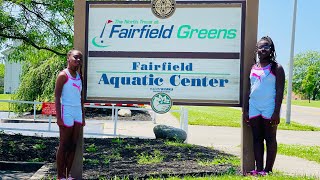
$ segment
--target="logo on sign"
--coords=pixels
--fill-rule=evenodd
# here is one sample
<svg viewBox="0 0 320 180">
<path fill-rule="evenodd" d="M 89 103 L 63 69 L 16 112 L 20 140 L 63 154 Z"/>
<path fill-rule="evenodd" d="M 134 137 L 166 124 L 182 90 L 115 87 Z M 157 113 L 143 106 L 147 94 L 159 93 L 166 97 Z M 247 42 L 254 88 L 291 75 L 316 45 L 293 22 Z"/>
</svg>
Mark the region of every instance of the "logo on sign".
<svg viewBox="0 0 320 180">
<path fill-rule="evenodd" d="M 113 22 L 112 20 L 107 20 L 105 23 L 103 28 L 100 34 L 100 36 L 97 36 L 92 39 L 92 44 L 97 47 L 102 48 L 110 46 L 108 45 L 107 45 L 105 41 L 103 39 L 103 35 L 105 34 L 106 28 L 107 25 Z"/>
<path fill-rule="evenodd" d="M 152 3 L 152 9 L 151 9 L 154 15 L 159 18 L 163 19 L 168 18 L 173 15 L 174 11 L 175 13 L 175 8 L 176 4 L 175 0 L 153 0 Z"/>
<path fill-rule="evenodd" d="M 153 110 L 157 113 L 162 114 L 166 113 L 170 110 L 172 106 L 172 102 L 170 96 L 168 94 L 164 93 L 158 93 L 154 95 L 151 100 L 151 106 Z"/>
</svg>

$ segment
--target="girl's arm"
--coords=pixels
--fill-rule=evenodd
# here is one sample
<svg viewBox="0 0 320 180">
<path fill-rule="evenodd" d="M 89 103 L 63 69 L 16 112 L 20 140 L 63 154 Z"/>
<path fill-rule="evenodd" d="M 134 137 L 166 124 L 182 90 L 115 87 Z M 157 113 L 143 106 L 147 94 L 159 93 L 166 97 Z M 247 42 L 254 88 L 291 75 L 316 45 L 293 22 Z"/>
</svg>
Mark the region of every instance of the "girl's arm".
<svg viewBox="0 0 320 180">
<path fill-rule="evenodd" d="M 275 83 L 276 92 L 275 103 L 275 107 L 273 115 L 271 119 L 272 119 L 272 124 L 275 125 L 280 123 L 280 110 L 283 98 L 285 83 L 285 75 L 283 67 L 279 64 L 278 63 L 276 70 L 276 85 Z"/>
<path fill-rule="evenodd" d="M 247 123 L 248 125 L 249 121 L 249 98 L 251 86 L 250 85 L 250 77 L 247 85 L 248 87 L 247 86 L 247 91 L 245 95 L 245 102 L 243 102 L 243 118 L 246 124 Z"/>
<path fill-rule="evenodd" d="M 56 81 L 55 90 L 55 99 L 56 113 L 57 123 L 59 126 L 63 126 L 63 124 L 61 116 L 61 104 L 60 100 L 62 93 L 62 91 L 64 84 L 66 81 L 67 80 L 65 72 L 61 71 L 58 76 Z"/>
</svg>

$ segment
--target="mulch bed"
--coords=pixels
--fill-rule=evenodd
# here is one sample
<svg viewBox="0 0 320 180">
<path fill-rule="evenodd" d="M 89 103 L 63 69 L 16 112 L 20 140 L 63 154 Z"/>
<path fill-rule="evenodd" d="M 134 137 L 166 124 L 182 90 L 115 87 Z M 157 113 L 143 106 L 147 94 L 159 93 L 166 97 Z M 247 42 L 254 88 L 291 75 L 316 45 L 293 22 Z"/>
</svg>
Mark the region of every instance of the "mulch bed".
<svg viewBox="0 0 320 180">
<path fill-rule="evenodd" d="M 110 179 L 116 176 L 131 179 L 145 179 L 151 177 L 183 176 L 187 175 L 196 176 L 230 174 L 240 174 L 240 170 L 238 166 L 234 166 L 229 163 L 222 163 L 206 166 L 199 165 L 198 161 L 210 161 L 217 159 L 232 157 L 232 155 L 226 154 L 211 148 L 194 145 L 189 145 L 177 143 L 168 143 L 168 141 L 151 139 L 123 138 L 85 138 L 84 143 L 84 154 L 83 179 Z M 58 138 L 48 137 L 25 136 L 17 134 L 11 134 L 0 133 L 0 161 L 21 161 L 46 162 L 50 163 L 55 162 L 56 150 L 59 142 Z M 149 163 L 151 164 L 139 163 L 142 157 L 161 157 L 163 161 L 156 163 Z M 52 168 L 46 177 L 56 177 L 56 171 Z"/>
<path fill-rule="evenodd" d="M 176 143 L 168 143 L 168 141 L 152 139 L 124 138 L 84 138 L 84 146 L 83 179 L 110 179 L 117 177 L 128 179 L 146 179 L 152 177 L 163 177 L 161 178 L 176 176 L 182 177 L 187 175 L 192 176 L 197 176 L 231 174 L 240 174 L 240 168 L 229 163 L 222 162 L 214 165 L 199 165 L 199 162 L 211 161 L 217 159 L 225 159 L 234 156 L 206 147 Z M 42 162 L 51 163 L 55 163 L 56 152 L 59 142 L 58 138 L 51 137 L 25 136 L 18 134 L 6 134 L 0 132 L 0 161 Z M 107 120 L 111 120 L 111 109 L 86 108 L 86 119 Z M 147 111 L 132 110 L 132 117 L 119 117 L 119 120 L 128 120 L 151 121 L 151 116 Z M 56 177 L 56 169 L 51 168 L 47 175 L 47 179 L 51 179 L 52 177 Z M 145 164 L 150 161 L 152 157 L 162 157 L 160 162 Z M 24 114 L 18 118 L 33 118 L 33 114 Z M 46 119 L 47 117 L 37 113 L 37 119 Z M 143 158 L 147 159 L 146 162 L 139 162 Z"/>
<path fill-rule="evenodd" d="M 95 108 L 85 108 L 85 118 L 89 120 L 112 120 L 112 111 L 111 109 Z M 125 117 L 118 116 L 118 120 L 123 120 L 142 121 L 151 121 L 152 119 L 151 114 L 150 116 L 149 112 L 142 110 L 131 110 L 131 116 Z M 32 119 L 34 118 L 33 111 L 30 111 L 30 112 L 18 115 L 16 118 L 19 119 Z M 42 115 L 41 112 L 41 111 L 37 111 L 36 114 L 36 119 L 47 119 L 50 118 L 46 115 Z M 121 110 L 121 107 L 117 107 L 120 108 Z M 55 119 L 55 117 L 52 118 Z"/>
</svg>

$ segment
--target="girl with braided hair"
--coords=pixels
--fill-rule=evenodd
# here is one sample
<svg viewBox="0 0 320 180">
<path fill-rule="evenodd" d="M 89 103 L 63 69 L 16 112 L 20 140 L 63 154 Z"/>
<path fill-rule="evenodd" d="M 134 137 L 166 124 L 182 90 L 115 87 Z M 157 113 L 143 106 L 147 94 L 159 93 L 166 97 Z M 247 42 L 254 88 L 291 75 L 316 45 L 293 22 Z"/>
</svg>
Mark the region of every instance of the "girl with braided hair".
<svg viewBox="0 0 320 180">
<path fill-rule="evenodd" d="M 56 159 L 57 171 L 58 175 L 57 179 L 62 180 L 71 179 L 75 179 L 69 176 L 75 155 L 78 139 L 81 131 L 81 127 L 85 125 L 84 113 L 83 108 L 82 84 L 82 80 L 81 71 L 79 74 L 78 71 L 81 67 L 83 59 L 82 53 L 78 50 L 72 49 L 67 54 L 67 68 L 63 70 L 59 73 L 56 81 L 55 92 L 55 99 L 56 111 L 57 125 L 59 126 L 60 138 L 59 146 L 57 152 Z"/>
<path fill-rule="evenodd" d="M 282 102 L 285 82 L 285 74 L 282 66 L 276 62 L 276 57 L 275 46 L 271 38 L 267 36 L 263 37 L 257 42 L 255 54 L 258 55 L 258 61 L 252 66 L 250 76 L 250 87 L 248 107 L 244 108 L 244 120 L 247 125 L 251 126 L 253 138 L 253 146 L 256 169 L 250 172 L 253 175 L 265 175 L 271 172 L 275 161 L 277 150 L 277 143 L 276 136 L 277 126 L 280 122 L 280 110 Z M 266 142 L 266 150 L 267 154 L 265 167 L 263 167 L 264 147 L 264 139 Z"/>
</svg>

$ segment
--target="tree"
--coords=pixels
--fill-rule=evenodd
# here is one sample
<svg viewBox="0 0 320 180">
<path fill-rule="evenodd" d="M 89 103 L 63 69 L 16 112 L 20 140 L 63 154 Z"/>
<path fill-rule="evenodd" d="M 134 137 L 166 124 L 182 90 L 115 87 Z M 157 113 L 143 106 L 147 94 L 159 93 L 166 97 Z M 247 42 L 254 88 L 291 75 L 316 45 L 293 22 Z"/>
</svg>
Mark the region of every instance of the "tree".
<svg viewBox="0 0 320 180">
<path fill-rule="evenodd" d="M 72 46 L 73 40 L 73 10 L 74 12 L 73 0 L 65 0 L 61 1 L 51 0 L 0 0 L 0 45 L 6 43 L 8 39 L 13 40 L 21 40 L 23 44 L 32 46 L 39 50 L 47 50 L 63 57 Z"/>
<path fill-rule="evenodd" d="M 28 60 L 24 62 L 22 75 L 21 76 L 21 83 L 15 94 L 13 95 L 13 99 L 20 100 L 31 101 L 35 100 L 43 102 L 53 101 L 54 97 L 54 93 L 53 93 L 55 86 L 55 81 L 58 74 L 62 69 L 66 67 L 66 57 L 63 57 L 46 50 L 39 50 L 31 46 L 27 46 L 23 47 L 16 48 L 9 56 L 9 59 L 14 58 L 24 58 Z M 29 104 L 15 104 L 13 109 L 17 112 L 26 112 L 32 110 L 33 106 Z M 24 48 L 24 53 L 19 53 L 21 48 Z M 23 55 L 25 57 L 20 57 Z"/>
<path fill-rule="evenodd" d="M 42 101 L 52 101 L 56 77 L 59 71 L 63 69 L 66 65 L 65 58 L 67 51 L 73 47 L 73 19 L 74 7 L 73 0 L 65 0 L 61 1 L 51 0 L 0 0 L 0 45 L 4 44 L 8 46 L 8 40 L 22 42 L 17 46 L 9 46 L 14 51 L 8 56 L 8 61 L 23 62 L 23 71 L 21 77 L 21 84 L 12 99 L 31 101 L 35 100 Z M 32 106 L 24 104 L 17 104 L 14 108 L 16 111 L 23 112 L 31 110 Z"/>
<path fill-rule="evenodd" d="M 5 73 L 5 68 L 4 64 L 0 64 L 0 78 L 2 78 L 3 80 Z"/>
<path fill-rule="evenodd" d="M 293 80 L 293 91 L 298 94 L 300 94 L 306 97 L 310 100 L 310 99 L 315 100 L 320 97 L 320 53 L 315 51 L 308 51 L 310 52 L 303 53 L 296 55 L 294 59 Z"/>
<path fill-rule="evenodd" d="M 4 82 L 5 68 L 4 64 L 0 64 L 0 94 L 3 94 L 4 92 Z"/>
</svg>

